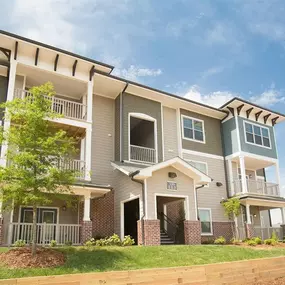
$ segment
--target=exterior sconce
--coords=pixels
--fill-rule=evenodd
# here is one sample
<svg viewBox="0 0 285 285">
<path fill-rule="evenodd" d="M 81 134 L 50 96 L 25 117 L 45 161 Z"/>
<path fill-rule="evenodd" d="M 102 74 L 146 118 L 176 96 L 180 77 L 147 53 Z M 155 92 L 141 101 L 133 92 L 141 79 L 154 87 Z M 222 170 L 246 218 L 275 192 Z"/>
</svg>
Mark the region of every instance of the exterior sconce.
<svg viewBox="0 0 285 285">
<path fill-rule="evenodd" d="M 224 185 L 220 182 L 216 182 L 216 186 L 220 187 Z"/>
<path fill-rule="evenodd" d="M 66 211 L 67 208 L 66 205 L 63 205 L 62 207 L 62 211 Z"/>
<path fill-rule="evenodd" d="M 168 175 L 169 178 L 176 178 L 177 176 L 177 174 L 173 172 L 169 172 Z"/>
</svg>

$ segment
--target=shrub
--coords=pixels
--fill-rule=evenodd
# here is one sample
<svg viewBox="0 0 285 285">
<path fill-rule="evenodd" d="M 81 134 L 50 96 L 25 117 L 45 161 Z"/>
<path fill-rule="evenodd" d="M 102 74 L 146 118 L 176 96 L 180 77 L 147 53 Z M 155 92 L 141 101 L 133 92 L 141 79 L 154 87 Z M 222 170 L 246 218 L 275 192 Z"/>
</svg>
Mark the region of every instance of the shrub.
<svg viewBox="0 0 285 285">
<path fill-rule="evenodd" d="M 94 246 L 94 242 L 90 240 L 88 241 L 86 241 L 84 245 L 88 247 Z"/>
<path fill-rule="evenodd" d="M 108 238 L 107 241 L 108 245 L 111 246 L 121 246 L 122 244 L 122 242 L 120 238 L 117 234 L 114 234 Z"/>
<path fill-rule="evenodd" d="M 13 245 L 13 247 L 24 247 L 26 244 L 27 243 L 23 240 L 19 240 L 15 241 L 15 243 Z"/>
<path fill-rule="evenodd" d="M 255 240 L 256 239 L 250 239 L 252 240 L 248 240 L 247 243 L 246 241 L 247 245 L 252 246 L 256 246 L 257 244 Z"/>
<path fill-rule="evenodd" d="M 269 239 L 264 240 L 264 244 L 269 245 L 275 246 L 278 242 L 274 239 L 271 238 Z"/>
<path fill-rule="evenodd" d="M 275 240 L 277 243 L 279 241 L 279 237 L 277 235 L 275 231 L 273 231 L 271 237 L 271 239 Z"/>
<path fill-rule="evenodd" d="M 251 240 L 253 240 L 257 243 L 255 244 L 259 244 L 258 245 L 262 244 L 262 239 L 259 237 L 255 237 Z"/>
<path fill-rule="evenodd" d="M 65 241 L 65 245 L 67 246 L 71 246 L 72 245 L 72 241 Z"/>
<path fill-rule="evenodd" d="M 122 241 L 122 246 L 132 246 L 134 243 L 135 245 L 135 243 L 134 239 L 130 238 L 132 237 L 128 235 L 127 236 L 126 235 Z"/>
<path fill-rule="evenodd" d="M 236 245 L 241 243 L 241 241 L 237 239 L 233 238 L 230 240 L 231 244 L 232 244 Z"/>
<path fill-rule="evenodd" d="M 216 240 L 215 238 L 214 244 L 222 245 L 226 244 L 226 239 L 222 236 L 218 237 Z"/>
<path fill-rule="evenodd" d="M 50 243 L 50 247 L 56 247 L 57 245 L 57 241 L 55 240 L 51 240 Z"/>
</svg>

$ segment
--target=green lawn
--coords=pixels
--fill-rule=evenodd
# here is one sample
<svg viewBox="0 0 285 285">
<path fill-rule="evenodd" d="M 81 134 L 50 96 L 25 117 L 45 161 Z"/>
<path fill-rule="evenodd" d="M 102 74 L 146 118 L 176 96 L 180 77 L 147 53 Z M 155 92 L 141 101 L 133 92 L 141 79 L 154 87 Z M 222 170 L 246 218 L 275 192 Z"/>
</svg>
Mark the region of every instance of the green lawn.
<svg viewBox="0 0 285 285">
<path fill-rule="evenodd" d="M 248 248 L 232 246 L 217 246 L 213 245 L 195 246 L 180 246 L 139 247 L 108 247 L 87 249 L 83 247 L 75 247 L 63 248 L 57 249 L 64 252 L 67 257 L 66 265 L 55 268 L 39 269 L 9 269 L 5 267 L 0 267 L 0 279 L 5 279 L 19 277 L 45 275 L 50 275 L 74 273 L 118 270 L 139 269 L 145 268 L 168 267 L 195 265 L 231 261 L 269 257 L 273 257 L 285 255 L 285 249 L 279 248 L 274 248 L 271 250 L 260 250 Z M 0 248 L 0 252 L 7 251 L 7 248 Z"/>
</svg>

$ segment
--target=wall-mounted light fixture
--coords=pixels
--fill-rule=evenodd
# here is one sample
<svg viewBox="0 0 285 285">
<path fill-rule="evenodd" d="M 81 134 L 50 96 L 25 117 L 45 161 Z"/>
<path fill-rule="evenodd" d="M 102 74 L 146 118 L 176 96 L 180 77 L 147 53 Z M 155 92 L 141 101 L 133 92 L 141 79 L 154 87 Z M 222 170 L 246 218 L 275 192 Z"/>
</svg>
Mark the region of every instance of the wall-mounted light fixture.
<svg viewBox="0 0 285 285">
<path fill-rule="evenodd" d="M 220 182 L 216 182 L 216 186 L 220 187 L 224 185 Z"/>
<path fill-rule="evenodd" d="M 61 211 L 66 211 L 67 209 L 66 205 L 63 205 L 61 209 L 63 210 Z"/>
<path fill-rule="evenodd" d="M 174 172 L 169 172 L 168 175 L 169 178 L 176 178 L 177 176 L 178 175 Z"/>
</svg>

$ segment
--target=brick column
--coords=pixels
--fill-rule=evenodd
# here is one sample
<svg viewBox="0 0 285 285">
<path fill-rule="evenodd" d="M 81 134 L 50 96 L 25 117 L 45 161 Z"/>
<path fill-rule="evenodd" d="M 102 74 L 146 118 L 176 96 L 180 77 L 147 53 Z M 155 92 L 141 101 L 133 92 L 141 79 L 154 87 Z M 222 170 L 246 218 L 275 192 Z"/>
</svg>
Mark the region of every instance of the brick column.
<svg viewBox="0 0 285 285">
<path fill-rule="evenodd" d="M 281 234 L 283 241 L 285 237 L 285 224 L 281 224 L 283 225 L 280 225 L 281 229 L 281 233 L 283 234 Z"/>
<path fill-rule="evenodd" d="M 195 221 L 185 220 L 184 223 L 184 234 L 185 244 L 201 244 L 201 225 L 200 221 Z"/>
<path fill-rule="evenodd" d="M 81 243 L 83 243 L 92 238 L 92 221 L 83 221 L 82 224 L 81 239 Z"/>
<path fill-rule="evenodd" d="M 158 220 L 138 220 L 137 224 L 138 230 L 138 245 L 142 245 L 151 246 L 160 245 L 160 221 Z"/>
<path fill-rule="evenodd" d="M 254 236 L 254 232 L 253 225 L 251 224 L 246 223 L 245 225 L 246 233 L 246 237 L 248 238 L 252 238 Z"/>
<path fill-rule="evenodd" d="M 0 218 L 0 245 L 2 245 L 4 241 L 3 238 L 4 240 L 4 232 L 3 234 L 4 227 L 3 222 L 3 218 Z"/>
</svg>

